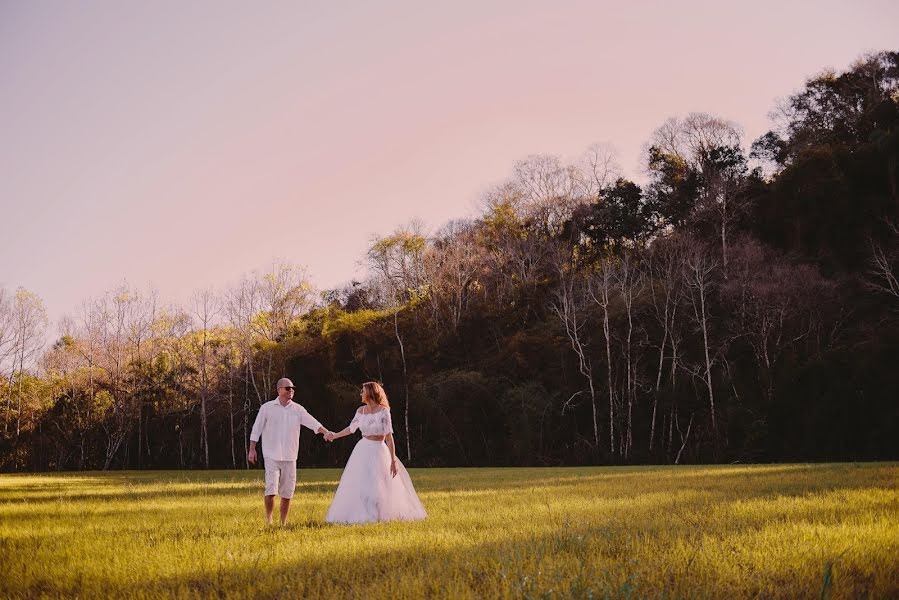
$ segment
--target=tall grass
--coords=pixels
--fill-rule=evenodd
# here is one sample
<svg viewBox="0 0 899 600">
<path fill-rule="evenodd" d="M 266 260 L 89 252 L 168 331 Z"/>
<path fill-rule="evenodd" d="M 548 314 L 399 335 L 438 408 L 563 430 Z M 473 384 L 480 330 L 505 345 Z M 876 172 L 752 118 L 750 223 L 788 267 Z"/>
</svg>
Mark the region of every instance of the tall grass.
<svg viewBox="0 0 899 600">
<path fill-rule="evenodd" d="M 899 464 L 855 464 L 533 469 L 413 469 L 410 473 L 430 516 L 426 521 L 345 527 L 327 525 L 322 521 L 339 476 L 339 470 L 301 470 L 288 527 L 266 527 L 262 521 L 262 471 L 80 473 L 76 474 L 0 476 L 0 597 L 76 596 L 195 597 L 587 598 L 644 597 L 818 598 L 899 597 Z"/>
</svg>

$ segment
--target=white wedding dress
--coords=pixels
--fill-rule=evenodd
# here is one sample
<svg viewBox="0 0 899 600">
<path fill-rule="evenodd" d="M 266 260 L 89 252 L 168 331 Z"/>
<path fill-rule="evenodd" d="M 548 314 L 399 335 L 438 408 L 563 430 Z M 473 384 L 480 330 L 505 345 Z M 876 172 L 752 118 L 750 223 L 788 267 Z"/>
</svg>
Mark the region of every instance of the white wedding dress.
<svg viewBox="0 0 899 600">
<path fill-rule="evenodd" d="M 390 452 L 385 442 L 370 440 L 363 437 L 355 446 L 342 475 L 336 492 L 326 516 L 327 523 L 356 524 L 397 520 L 408 521 L 424 519 L 427 514 L 416 493 L 407 471 L 397 457 L 397 475 L 393 477 L 390 471 Z M 388 408 L 369 414 L 362 413 L 364 407 L 358 410 L 349 426 L 351 433 L 359 429 L 364 436 L 393 434 L 392 422 Z"/>
</svg>

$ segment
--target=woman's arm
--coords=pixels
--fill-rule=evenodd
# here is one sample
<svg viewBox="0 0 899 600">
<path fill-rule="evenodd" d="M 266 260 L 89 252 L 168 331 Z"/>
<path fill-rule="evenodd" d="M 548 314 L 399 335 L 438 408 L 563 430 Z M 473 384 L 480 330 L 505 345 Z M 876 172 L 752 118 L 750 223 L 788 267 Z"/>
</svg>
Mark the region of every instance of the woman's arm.
<svg viewBox="0 0 899 600">
<path fill-rule="evenodd" d="M 397 465 L 395 449 L 395 445 L 394 441 L 393 434 L 387 434 L 385 440 L 390 452 L 391 458 L 391 462 L 390 471 L 393 478 L 397 475 Z"/>
<path fill-rule="evenodd" d="M 341 432 L 332 433 L 332 440 L 351 435 L 352 431 L 351 433 L 350 427 L 347 427 L 340 431 Z"/>
</svg>

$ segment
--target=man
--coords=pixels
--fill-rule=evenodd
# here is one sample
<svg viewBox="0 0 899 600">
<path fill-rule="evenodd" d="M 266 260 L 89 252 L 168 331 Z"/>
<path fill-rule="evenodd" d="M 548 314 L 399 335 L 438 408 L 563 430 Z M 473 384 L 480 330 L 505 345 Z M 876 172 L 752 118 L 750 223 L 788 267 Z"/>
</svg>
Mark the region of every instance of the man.
<svg viewBox="0 0 899 600">
<path fill-rule="evenodd" d="M 267 524 L 271 525 L 275 494 L 280 496 L 280 521 L 282 526 L 286 525 L 291 499 L 294 493 L 296 484 L 296 463 L 298 454 L 300 427 L 304 426 L 323 435 L 327 441 L 331 441 L 333 434 L 311 415 L 304 407 L 292 401 L 295 389 L 291 379 L 283 378 L 277 382 L 278 397 L 262 405 L 252 428 L 248 458 L 249 462 L 255 464 L 257 459 L 256 444 L 262 438 L 265 472 L 265 507 Z"/>
</svg>

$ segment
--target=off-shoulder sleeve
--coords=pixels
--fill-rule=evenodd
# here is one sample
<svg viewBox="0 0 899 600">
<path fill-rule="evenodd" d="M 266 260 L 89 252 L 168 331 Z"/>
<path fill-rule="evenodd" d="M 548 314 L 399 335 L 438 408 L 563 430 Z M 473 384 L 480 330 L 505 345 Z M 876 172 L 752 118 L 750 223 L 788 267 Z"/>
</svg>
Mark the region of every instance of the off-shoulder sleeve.
<svg viewBox="0 0 899 600">
<path fill-rule="evenodd" d="M 352 420 L 349 425 L 350 433 L 354 433 L 358 430 L 360 423 L 361 408 L 356 411 L 356 412 Z"/>
<path fill-rule="evenodd" d="M 392 420 L 391 415 L 389 409 L 385 409 L 386 416 L 384 426 L 385 424 L 385 435 L 394 433 L 392 425 Z"/>
</svg>

